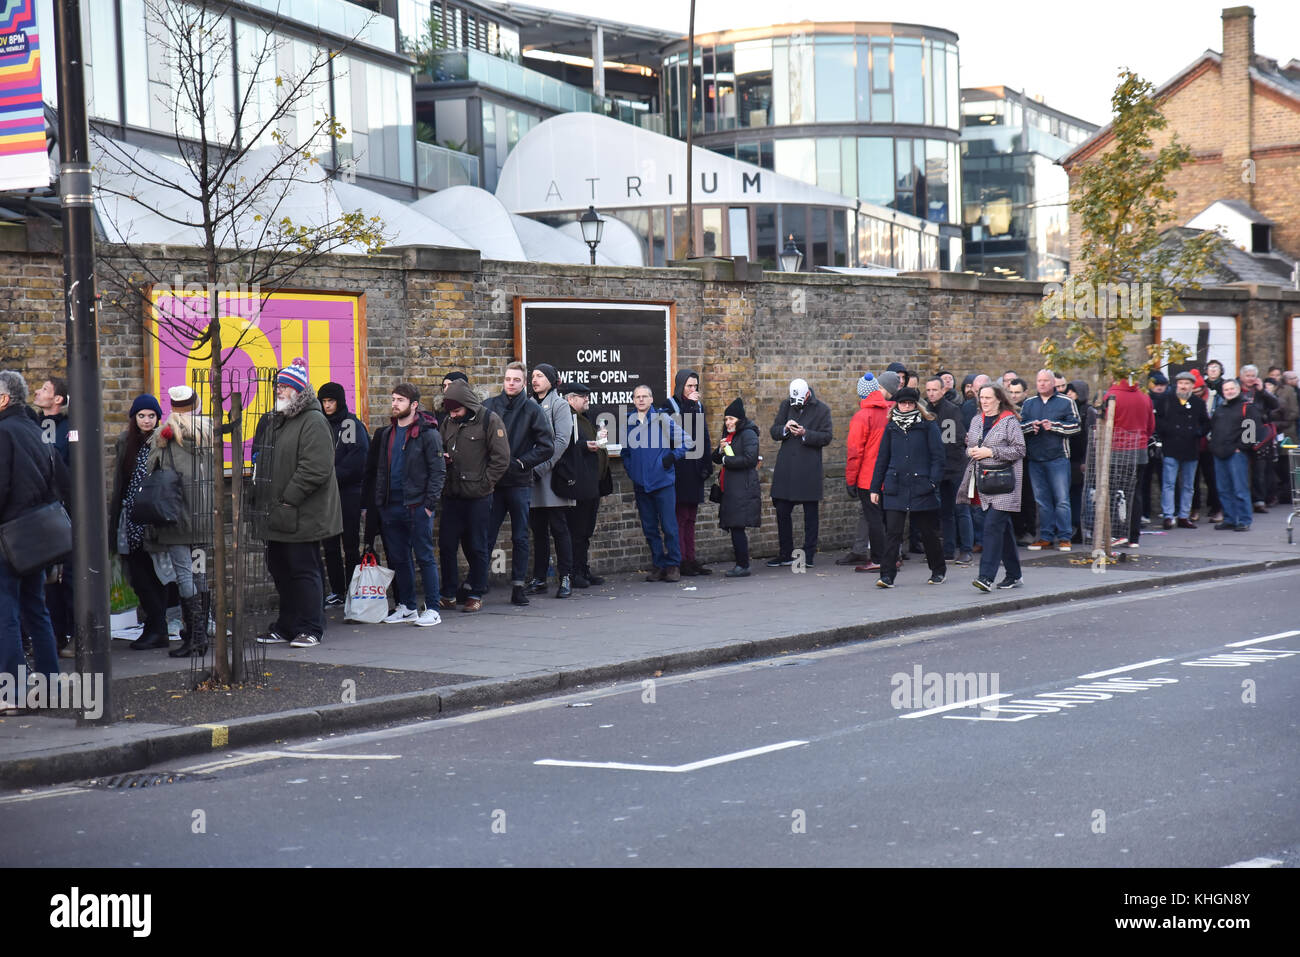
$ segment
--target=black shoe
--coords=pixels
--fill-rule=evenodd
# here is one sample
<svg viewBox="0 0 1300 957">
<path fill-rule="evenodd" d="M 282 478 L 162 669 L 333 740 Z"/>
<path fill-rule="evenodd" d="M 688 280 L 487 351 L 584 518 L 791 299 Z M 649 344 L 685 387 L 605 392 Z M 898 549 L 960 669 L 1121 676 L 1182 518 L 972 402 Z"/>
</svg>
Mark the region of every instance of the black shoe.
<svg viewBox="0 0 1300 957">
<path fill-rule="evenodd" d="M 332 593 L 325 598 L 325 607 L 335 607 L 344 605 L 346 602 L 346 596 L 338 593 Z"/>
<path fill-rule="evenodd" d="M 804 562 L 806 567 L 815 567 L 815 554 L 809 553 Z"/>
<path fill-rule="evenodd" d="M 143 635 L 131 643 L 130 648 L 133 650 L 154 650 L 168 647 L 169 639 L 167 633 L 163 633 L 159 635 Z"/>
<path fill-rule="evenodd" d="M 530 602 L 526 594 L 525 586 L 521 585 L 514 585 L 512 588 L 511 603 L 520 606 L 528 606 Z"/>
<path fill-rule="evenodd" d="M 571 582 L 570 576 L 565 575 L 560 577 L 555 597 L 561 599 L 571 597 L 572 593 Z"/>
<path fill-rule="evenodd" d="M 584 589 L 590 587 L 590 581 L 584 576 L 582 572 L 574 572 L 571 578 L 571 587 Z"/>
<path fill-rule="evenodd" d="M 544 594 L 548 591 L 548 587 L 545 581 L 534 578 L 528 582 L 526 587 L 528 594 Z"/>
<path fill-rule="evenodd" d="M 698 564 L 694 559 L 688 561 L 684 560 L 681 562 L 679 568 L 681 576 L 692 577 L 699 575 Z"/>
<path fill-rule="evenodd" d="M 1249 525 L 1237 524 L 1239 525 L 1234 526 L 1233 531 L 1240 532 L 1247 532 L 1251 530 L 1251 526 Z"/>
<path fill-rule="evenodd" d="M 178 658 L 204 655 L 207 649 L 207 617 L 203 611 L 201 596 L 197 595 L 182 599 L 182 609 L 186 624 L 186 634 L 179 647 L 169 650 L 169 657 Z"/>
<path fill-rule="evenodd" d="M 770 559 L 764 563 L 766 567 L 788 567 L 794 564 L 793 558 L 788 559 L 784 559 L 778 556 Z"/>
<path fill-rule="evenodd" d="M 996 587 L 1000 590 L 1005 590 L 1022 587 L 1023 585 L 1023 578 L 1018 578 L 1012 579 L 1008 576 L 997 583 Z"/>
<path fill-rule="evenodd" d="M 984 592 L 990 592 L 993 588 L 993 582 L 987 579 L 978 578 L 973 581 L 973 586 Z"/>
<path fill-rule="evenodd" d="M 734 578 L 743 577 L 749 577 L 751 573 L 749 566 L 741 566 L 737 565 L 725 573 L 725 577 L 730 577 Z"/>
<path fill-rule="evenodd" d="M 943 574 L 934 574 L 928 579 L 927 583 L 933 585 L 942 584 L 945 580 L 946 576 Z"/>
<path fill-rule="evenodd" d="M 584 576 L 591 586 L 597 586 L 605 584 L 605 579 L 592 573 L 589 567 L 584 569 Z M 702 574 L 710 574 L 706 569 Z"/>
<path fill-rule="evenodd" d="M 895 587 L 894 583 L 892 579 L 879 578 L 876 583 L 877 587 L 884 588 L 891 588 Z"/>
<path fill-rule="evenodd" d="M 1268 514 L 1268 508 L 1261 502 L 1257 502 L 1253 504 L 1253 512 L 1257 514 Z"/>
<path fill-rule="evenodd" d="M 1232 530 L 1236 527 L 1235 523 L 1225 521 L 1221 521 L 1213 527 L 1217 530 Z"/>
<path fill-rule="evenodd" d="M 866 564 L 869 560 L 869 556 L 861 555 L 850 551 L 849 553 L 834 561 L 836 565 L 847 566 L 855 566 L 859 564 Z"/>
</svg>

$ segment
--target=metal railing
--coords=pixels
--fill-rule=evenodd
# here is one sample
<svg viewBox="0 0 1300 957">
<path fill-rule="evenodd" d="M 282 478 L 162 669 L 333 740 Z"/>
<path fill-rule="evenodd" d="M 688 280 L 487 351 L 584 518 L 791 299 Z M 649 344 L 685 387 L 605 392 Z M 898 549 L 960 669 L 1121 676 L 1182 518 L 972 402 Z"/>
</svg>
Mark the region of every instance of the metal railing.
<svg viewBox="0 0 1300 957">
<path fill-rule="evenodd" d="M 421 189 L 438 190 L 457 185 L 479 186 L 479 158 L 471 154 L 423 142 L 416 142 L 417 184 Z"/>
</svg>

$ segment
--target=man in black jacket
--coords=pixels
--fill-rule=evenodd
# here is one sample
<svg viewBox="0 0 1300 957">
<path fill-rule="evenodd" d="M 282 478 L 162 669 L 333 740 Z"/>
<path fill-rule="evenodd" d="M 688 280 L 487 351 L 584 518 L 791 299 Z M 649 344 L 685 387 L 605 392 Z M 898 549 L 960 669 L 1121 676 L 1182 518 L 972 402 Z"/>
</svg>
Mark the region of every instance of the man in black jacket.
<svg viewBox="0 0 1300 957">
<path fill-rule="evenodd" d="M 1258 406 L 1245 401 L 1240 385 L 1235 379 L 1224 379 L 1221 384 L 1221 401 L 1217 403 L 1211 422 L 1208 445 L 1214 457 L 1219 494 L 1225 519 L 1214 527 L 1218 530 L 1249 531 L 1252 521 L 1249 455 L 1262 434 L 1264 422 Z"/>
<path fill-rule="evenodd" d="M 945 465 L 940 486 L 940 523 L 944 561 L 956 561 L 960 556 L 963 565 L 970 561 L 974 541 L 959 541 L 955 511 L 957 488 L 965 469 L 965 433 L 962 429 L 962 415 L 960 407 L 951 401 L 939 375 L 927 380 L 924 407 L 935 416 L 945 451 Z"/>
<path fill-rule="evenodd" d="M 796 503 L 804 507 L 804 549 L 806 565 L 813 566 L 818 542 L 818 511 L 823 492 L 822 450 L 832 439 L 832 419 L 829 407 L 816 398 L 807 382 L 802 379 L 794 379 L 789 386 L 789 397 L 781 403 L 770 431 L 771 437 L 781 443 L 770 492 L 776 513 L 780 554 L 765 563 L 770 567 L 793 565 L 793 538 L 792 515 Z"/>
<path fill-rule="evenodd" d="M 485 412 L 496 414 L 505 425 L 510 446 L 510 462 L 505 475 L 495 484 L 490 521 L 484 531 L 486 548 L 491 551 L 506 515 L 510 514 L 512 548 L 511 567 L 512 603 L 518 605 L 530 604 L 524 589 L 530 554 L 530 509 L 534 467 L 550 461 L 554 448 L 554 437 L 547 418 L 538 404 L 530 401 L 525 386 L 527 370 L 523 363 L 515 361 L 505 368 L 502 392 L 484 402 Z"/>
<path fill-rule="evenodd" d="M 589 562 L 589 542 L 595 529 L 600 497 L 613 491 L 609 473 L 608 454 L 604 445 L 600 443 L 596 425 L 589 416 L 590 388 L 582 383 L 570 383 L 562 387 L 573 414 L 577 430 L 578 452 L 575 463 L 576 472 L 573 490 L 575 505 L 565 511 L 565 518 L 568 523 L 572 542 L 573 568 L 572 587 L 583 588 L 603 584 L 605 580 L 591 572 Z"/>
<path fill-rule="evenodd" d="M 1156 435 L 1163 448 L 1161 499 L 1164 529 L 1175 527 L 1175 508 L 1177 513 L 1176 523 L 1179 528 L 1193 529 L 1197 527 L 1189 518 L 1199 455 L 1199 439 L 1209 432 L 1209 418 L 1203 401 L 1194 395 L 1195 379 L 1189 372 L 1181 372 L 1175 378 L 1175 390 L 1158 395 Z M 1179 499 L 1175 507 L 1176 490 Z"/>
<path fill-rule="evenodd" d="M 0 526 L 68 494 L 66 468 L 50 443 L 43 442 L 40 428 L 31 419 L 26 409 L 27 387 L 22 375 L 15 371 L 0 371 Z M 0 673 L 17 676 L 19 667 L 25 663 L 22 641 L 24 632 L 32 637 L 36 668 L 43 674 L 55 674 L 59 670 L 55 639 L 43 592 L 44 568 L 20 576 L 0 551 Z M 0 702 L 0 708 L 20 706 L 20 701 Z M 27 689 L 18 687 L 18 695 L 23 695 Z"/>
<path fill-rule="evenodd" d="M 340 494 L 343 522 L 343 533 L 323 542 L 330 594 L 326 598 L 326 606 L 344 605 L 350 571 L 359 565 L 360 519 L 362 495 L 370 442 L 368 431 L 360 419 L 349 411 L 343 386 L 335 382 L 326 382 L 318 391 L 318 396 L 333 436 L 335 451 L 335 472 Z"/>
<path fill-rule="evenodd" d="M 419 392 L 411 383 L 400 383 L 392 390 L 392 422 L 376 432 L 368 457 L 363 494 L 366 511 L 366 548 L 373 544 L 376 517 L 383 534 L 386 553 L 395 575 L 397 609 L 383 621 L 387 623 L 411 622 L 425 627 L 439 624 L 440 583 L 432 536 L 434 514 L 440 501 L 446 476 L 442 442 L 434 417 L 419 408 Z M 426 609 L 418 613 L 411 559 L 412 550 L 421 569 Z"/>
</svg>

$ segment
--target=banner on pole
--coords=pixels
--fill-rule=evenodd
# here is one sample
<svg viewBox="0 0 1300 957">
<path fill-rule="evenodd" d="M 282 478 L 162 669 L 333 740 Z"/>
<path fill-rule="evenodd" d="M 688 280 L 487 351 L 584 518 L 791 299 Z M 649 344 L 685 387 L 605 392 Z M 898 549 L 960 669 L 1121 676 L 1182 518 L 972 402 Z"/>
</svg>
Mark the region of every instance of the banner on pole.
<svg viewBox="0 0 1300 957">
<path fill-rule="evenodd" d="M 0 190 L 47 187 L 51 179 L 47 148 L 41 83 L 39 43 L 35 14 L 35 0 L 8 0 L 0 5 Z"/>
</svg>

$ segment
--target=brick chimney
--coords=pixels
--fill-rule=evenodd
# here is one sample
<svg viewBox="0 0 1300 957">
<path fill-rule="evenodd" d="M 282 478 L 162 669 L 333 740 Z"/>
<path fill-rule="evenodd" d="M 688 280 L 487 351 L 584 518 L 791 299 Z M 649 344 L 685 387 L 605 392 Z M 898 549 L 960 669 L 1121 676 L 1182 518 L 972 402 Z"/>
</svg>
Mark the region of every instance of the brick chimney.
<svg viewBox="0 0 1300 957">
<path fill-rule="evenodd" d="M 1221 113 L 1224 137 L 1223 142 L 1224 198 L 1236 198 L 1254 205 L 1254 172 L 1250 164 L 1253 133 L 1250 69 L 1254 55 L 1254 10 L 1247 5 L 1222 9 L 1223 43 L 1221 73 Z"/>
</svg>

